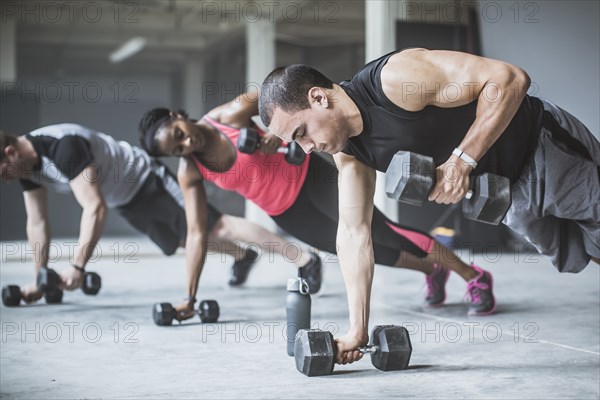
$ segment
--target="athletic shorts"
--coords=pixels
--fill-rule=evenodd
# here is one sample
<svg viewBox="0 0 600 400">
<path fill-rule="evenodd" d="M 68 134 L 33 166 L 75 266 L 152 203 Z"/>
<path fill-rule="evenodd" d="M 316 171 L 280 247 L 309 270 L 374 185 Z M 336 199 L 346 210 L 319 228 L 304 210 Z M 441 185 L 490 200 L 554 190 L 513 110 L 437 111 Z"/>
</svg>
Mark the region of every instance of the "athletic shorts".
<svg viewBox="0 0 600 400">
<path fill-rule="evenodd" d="M 159 246 L 165 255 L 172 255 L 185 240 L 187 231 L 187 227 L 182 193 L 179 187 L 175 176 L 163 165 L 154 159 L 151 172 L 140 189 L 129 203 L 118 208 L 119 213 L 135 228 L 149 237 L 153 242 Z M 208 203 L 208 223 L 207 232 L 211 231 L 222 215 L 217 209 Z"/>
<path fill-rule="evenodd" d="M 543 123 L 538 141 L 532 157 L 525 166 L 519 178 L 512 186 L 512 204 L 503 222 L 534 245 L 541 254 L 550 257 L 555 267 L 561 272 L 578 273 L 589 264 L 591 256 L 600 258 L 600 143 L 580 121 L 567 112 L 544 100 Z"/>
</svg>

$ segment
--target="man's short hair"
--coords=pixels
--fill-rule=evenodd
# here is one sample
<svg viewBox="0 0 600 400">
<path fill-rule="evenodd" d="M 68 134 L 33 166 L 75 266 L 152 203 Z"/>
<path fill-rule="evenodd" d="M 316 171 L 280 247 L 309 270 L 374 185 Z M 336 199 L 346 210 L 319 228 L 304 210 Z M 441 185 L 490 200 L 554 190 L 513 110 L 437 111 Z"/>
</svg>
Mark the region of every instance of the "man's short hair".
<svg viewBox="0 0 600 400">
<path fill-rule="evenodd" d="M 0 130 L 0 162 L 4 161 L 6 157 L 5 154 L 5 148 L 11 145 L 14 146 L 17 144 L 17 137 L 6 133 Z"/>
<path fill-rule="evenodd" d="M 315 69 L 305 65 L 298 64 L 288 66 L 280 67 L 271 72 L 262 84 L 259 102 L 259 110 L 260 116 L 263 122 L 267 127 L 271 124 L 274 112 L 277 107 L 290 114 L 310 108 L 310 104 L 307 98 L 308 91 L 313 87 L 319 87 L 329 89 L 333 89 L 333 82 L 320 72 Z"/>
</svg>

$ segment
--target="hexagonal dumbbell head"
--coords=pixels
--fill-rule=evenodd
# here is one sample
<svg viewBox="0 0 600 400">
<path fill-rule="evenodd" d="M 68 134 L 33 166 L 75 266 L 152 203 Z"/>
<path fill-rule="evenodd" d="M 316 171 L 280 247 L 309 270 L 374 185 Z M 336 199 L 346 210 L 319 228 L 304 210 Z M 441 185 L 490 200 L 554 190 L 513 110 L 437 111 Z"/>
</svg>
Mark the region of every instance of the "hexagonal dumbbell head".
<svg viewBox="0 0 600 400">
<path fill-rule="evenodd" d="M 64 292 L 60 289 L 57 287 L 46 288 L 44 296 L 47 304 L 58 304 L 62 302 Z"/>
<path fill-rule="evenodd" d="M 239 134 L 237 144 L 238 150 L 243 153 L 250 154 L 254 153 L 258 149 L 260 142 L 260 136 L 256 130 L 249 128 L 241 128 Z"/>
<path fill-rule="evenodd" d="M 36 281 L 38 289 L 43 291 L 54 288 L 58 287 L 60 280 L 59 276 L 53 269 L 47 268 L 41 268 L 37 275 Z"/>
<path fill-rule="evenodd" d="M 288 146 L 288 151 L 285 157 L 287 163 L 294 165 L 300 165 L 304 162 L 306 158 L 306 154 L 299 144 L 296 142 L 291 142 Z"/>
<path fill-rule="evenodd" d="M 371 338 L 372 345 L 378 347 L 378 351 L 371 354 L 371 361 L 373 366 L 378 369 L 385 371 L 389 371 L 402 370 L 408 367 L 409 362 L 412 351 L 412 347 L 408 331 L 402 326 L 387 325 L 385 326 L 375 326 L 372 331 Z"/>
<path fill-rule="evenodd" d="M 318 330 L 299 330 L 296 335 L 295 341 L 294 352 L 296 367 L 298 371 L 308 376 L 320 376 L 332 374 L 335 361 L 335 343 L 331 332 Z"/>
<path fill-rule="evenodd" d="M 175 310 L 170 303 L 156 303 L 153 307 L 153 319 L 156 325 L 163 326 L 167 326 L 171 325 L 173 320 L 175 316 Z"/>
<path fill-rule="evenodd" d="M 465 199 L 462 204 L 464 216 L 469 219 L 490 224 L 497 225 L 501 222 L 511 205 L 511 198 L 510 181 L 508 178 L 489 173 L 485 173 L 477 177 L 474 186 L 473 194 L 470 199 Z"/>
<path fill-rule="evenodd" d="M 205 300 L 200 302 L 198 311 L 201 321 L 207 323 L 213 323 L 217 321 L 220 314 L 220 310 L 217 302 L 213 300 Z"/>
<path fill-rule="evenodd" d="M 2 301 L 5 306 L 10 307 L 19 306 L 21 299 L 21 292 L 19 286 L 13 285 L 9 285 L 2 288 Z"/>
<path fill-rule="evenodd" d="M 398 151 L 394 156 L 388 167 L 385 177 L 385 188 L 387 196 L 396 200 L 410 204 L 420 206 L 424 203 L 433 188 L 436 181 L 436 174 L 434 161 L 431 157 L 425 156 L 410 152 L 404 151 Z"/>
<path fill-rule="evenodd" d="M 93 272 L 88 272 L 84 274 L 84 279 L 82 287 L 82 291 L 87 295 L 96 295 L 101 288 L 101 277 L 97 273 Z"/>
</svg>

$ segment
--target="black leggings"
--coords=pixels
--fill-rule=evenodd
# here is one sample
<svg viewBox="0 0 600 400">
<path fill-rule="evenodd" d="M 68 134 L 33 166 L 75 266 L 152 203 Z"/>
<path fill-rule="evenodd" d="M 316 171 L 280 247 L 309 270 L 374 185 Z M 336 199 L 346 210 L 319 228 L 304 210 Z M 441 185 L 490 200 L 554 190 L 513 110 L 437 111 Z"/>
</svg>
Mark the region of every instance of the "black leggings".
<svg viewBox="0 0 600 400">
<path fill-rule="evenodd" d="M 311 155 L 309 163 L 309 168 L 306 179 L 295 203 L 282 214 L 272 217 L 279 227 L 291 235 L 318 249 L 336 254 L 336 239 L 339 216 L 338 205 L 338 172 L 335 166 L 328 162 L 318 155 Z M 429 248 L 432 239 L 430 235 L 395 223 L 386 218 L 381 211 L 374 206 L 372 224 L 372 237 L 375 262 L 379 264 L 393 266 L 399 258 L 403 250 L 420 258 L 426 257 L 428 253 L 420 247 Z M 404 237 L 407 232 L 421 247 Z M 397 232 L 401 230 L 406 232 Z"/>
</svg>

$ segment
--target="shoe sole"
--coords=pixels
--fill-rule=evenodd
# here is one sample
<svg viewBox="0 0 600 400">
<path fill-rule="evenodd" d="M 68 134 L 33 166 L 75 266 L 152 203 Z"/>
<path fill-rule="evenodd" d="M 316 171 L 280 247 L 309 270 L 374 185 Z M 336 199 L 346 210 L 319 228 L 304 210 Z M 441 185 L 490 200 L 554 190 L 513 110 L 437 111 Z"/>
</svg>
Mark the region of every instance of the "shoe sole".
<svg viewBox="0 0 600 400">
<path fill-rule="evenodd" d="M 321 286 L 318 292 L 315 293 L 311 293 L 310 296 L 315 297 L 319 297 L 321 296 L 325 293 L 326 285 L 322 282 Z"/>
</svg>

